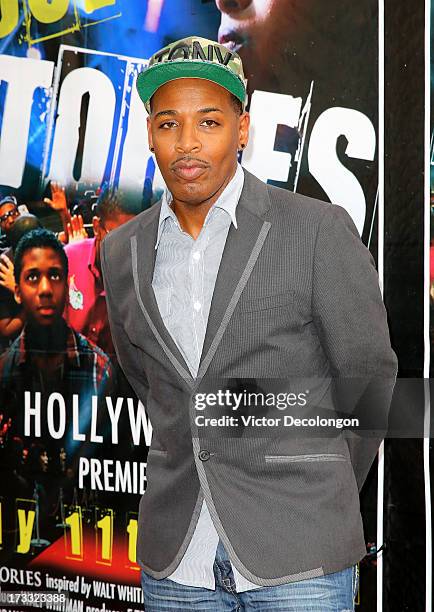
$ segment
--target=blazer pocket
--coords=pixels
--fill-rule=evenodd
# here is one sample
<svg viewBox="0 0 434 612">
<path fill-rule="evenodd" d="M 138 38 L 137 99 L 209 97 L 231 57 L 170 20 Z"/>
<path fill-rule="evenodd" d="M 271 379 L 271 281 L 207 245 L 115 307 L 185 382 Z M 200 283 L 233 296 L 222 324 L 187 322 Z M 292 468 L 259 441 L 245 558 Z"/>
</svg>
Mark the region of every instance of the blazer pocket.
<svg viewBox="0 0 434 612">
<path fill-rule="evenodd" d="M 265 455 L 265 461 L 268 463 L 284 463 L 307 462 L 335 461 L 347 461 L 346 455 L 337 453 L 329 453 L 325 454 L 314 454 L 292 455 Z"/>
<path fill-rule="evenodd" d="M 239 302 L 239 308 L 240 312 L 251 312 L 271 309 L 287 305 L 292 303 L 294 298 L 294 291 L 288 291 L 286 292 L 272 295 L 246 299 Z"/>
<path fill-rule="evenodd" d="M 152 449 L 151 447 L 148 451 L 148 456 L 150 455 L 163 456 L 167 456 L 168 452 L 167 450 L 157 449 Z"/>
</svg>

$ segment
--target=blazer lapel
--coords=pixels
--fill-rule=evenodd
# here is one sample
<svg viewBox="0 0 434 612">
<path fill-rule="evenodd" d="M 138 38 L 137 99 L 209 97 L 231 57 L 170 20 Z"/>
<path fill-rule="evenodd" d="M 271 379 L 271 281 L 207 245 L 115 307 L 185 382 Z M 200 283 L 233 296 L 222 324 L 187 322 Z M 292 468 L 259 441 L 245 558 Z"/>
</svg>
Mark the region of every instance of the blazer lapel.
<svg viewBox="0 0 434 612">
<path fill-rule="evenodd" d="M 156 257 L 155 245 L 157 236 L 159 216 L 161 205 L 155 204 L 152 211 L 139 226 L 137 234 L 131 237 L 131 256 L 136 296 L 143 314 L 161 347 L 172 364 L 184 380 L 192 385 L 194 380 L 184 359 L 161 317 L 158 306 L 152 286 Z"/>
<path fill-rule="evenodd" d="M 244 185 L 236 211 L 238 230 L 231 224 L 225 245 L 213 293 L 197 379 L 204 376 L 216 351 L 236 306 L 242 291 L 249 278 L 265 240 L 271 224 L 263 218 L 270 205 L 266 185 L 244 169 L 245 177 Z M 140 225 L 137 234 L 131 237 L 131 255 L 136 296 L 143 314 L 161 347 L 177 372 L 192 387 L 196 384 L 184 359 L 161 317 L 152 286 L 156 255 L 155 245 L 158 229 L 159 216 L 161 205 L 156 204 Z"/>
<path fill-rule="evenodd" d="M 263 217 L 270 206 L 268 194 L 265 184 L 249 173 L 244 169 L 245 177 L 244 185 L 236 211 L 238 230 L 231 224 L 228 234 L 220 265 L 212 298 L 198 374 L 198 379 L 204 376 L 217 349 L 239 299 L 242 291 L 249 278 L 271 225 L 268 221 L 264 221 Z"/>
</svg>

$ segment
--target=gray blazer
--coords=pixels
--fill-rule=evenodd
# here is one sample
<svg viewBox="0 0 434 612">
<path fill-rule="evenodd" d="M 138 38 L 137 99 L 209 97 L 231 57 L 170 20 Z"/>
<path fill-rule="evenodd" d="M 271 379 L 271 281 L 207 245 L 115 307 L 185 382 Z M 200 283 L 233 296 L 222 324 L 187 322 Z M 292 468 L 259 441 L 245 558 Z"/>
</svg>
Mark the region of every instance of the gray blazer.
<svg viewBox="0 0 434 612">
<path fill-rule="evenodd" d="M 209 387 L 212 380 L 262 380 L 303 378 L 324 381 L 332 378 L 363 377 L 363 384 L 355 384 L 357 398 L 363 398 L 373 379 L 381 386 L 376 414 L 387 414 L 398 364 L 390 343 L 385 310 L 372 257 L 360 240 L 351 218 L 344 209 L 267 185 L 245 170 L 245 183 L 237 209 L 238 228 L 230 227 L 215 286 L 197 380 L 193 380 L 187 366 L 161 318 L 151 284 L 155 260 L 155 246 L 160 207 L 158 203 L 106 236 L 102 244 L 101 256 L 110 325 L 118 359 L 125 374 L 146 409 L 154 430 L 147 465 L 147 489 L 140 502 L 137 556 L 140 566 L 157 579 L 166 577 L 177 567 L 190 541 L 205 497 L 212 519 L 235 567 L 251 581 L 266 587 L 339 571 L 361 559 L 366 552 L 359 506 L 359 492 L 378 449 L 379 438 L 333 436 L 312 438 L 291 436 L 282 426 L 270 436 L 259 431 L 230 435 L 222 428 L 196 427 L 192 393 Z M 330 381 L 316 397 L 333 409 L 340 409 Z M 373 399 L 370 393 L 365 406 Z"/>
</svg>

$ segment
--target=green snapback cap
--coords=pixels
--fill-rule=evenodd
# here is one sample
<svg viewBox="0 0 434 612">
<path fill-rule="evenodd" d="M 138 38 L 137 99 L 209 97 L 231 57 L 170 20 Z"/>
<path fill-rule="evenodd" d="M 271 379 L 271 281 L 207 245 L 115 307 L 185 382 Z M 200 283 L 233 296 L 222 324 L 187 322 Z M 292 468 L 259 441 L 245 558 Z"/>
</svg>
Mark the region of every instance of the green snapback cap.
<svg viewBox="0 0 434 612">
<path fill-rule="evenodd" d="M 146 110 L 150 113 L 149 100 L 159 87 L 172 80 L 183 78 L 198 78 L 212 81 L 226 89 L 240 100 L 244 109 L 247 100 L 246 85 L 241 58 L 236 54 L 217 42 L 195 36 L 191 36 L 174 42 L 155 53 L 150 59 L 147 68 L 138 75 L 136 85 L 140 98 L 144 102 Z"/>
</svg>

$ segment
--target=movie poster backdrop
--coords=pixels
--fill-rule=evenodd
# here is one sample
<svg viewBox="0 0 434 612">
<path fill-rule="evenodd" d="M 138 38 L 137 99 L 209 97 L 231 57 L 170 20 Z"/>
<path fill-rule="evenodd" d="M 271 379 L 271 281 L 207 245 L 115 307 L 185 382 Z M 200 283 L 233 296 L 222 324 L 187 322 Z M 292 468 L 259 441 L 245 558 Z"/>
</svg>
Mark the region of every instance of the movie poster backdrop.
<svg viewBox="0 0 434 612">
<path fill-rule="evenodd" d="M 379 142 L 379 63 L 379 12 L 385 6 L 377 0 L 258 0 L 234 2 L 223 0 L 1 0 L 0 9 L 0 197 L 10 197 L 14 226 L 35 222 L 59 234 L 69 263 L 69 272 L 57 299 L 64 309 L 43 334 L 26 327 L 26 313 L 36 307 L 29 293 L 18 304 L 14 296 L 14 236 L 2 226 L 3 279 L 0 288 L 0 462 L 0 589 L 34 596 L 33 605 L 45 610 L 128 612 L 143 609 L 136 550 L 138 501 L 146 488 L 146 457 L 153 430 L 145 409 L 123 376 L 111 342 L 98 257 L 98 241 L 103 238 L 97 202 L 104 190 L 120 193 L 128 218 L 153 205 L 165 186 L 147 142 L 146 113 L 135 89 L 135 79 L 152 53 L 167 43 L 194 33 L 223 43 L 241 54 L 247 75 L 251 132 L 250 140 L 240 159 L 243 166 L 264 181 L 345 207 L 376 261 L 379 255 Z M 358 610 L 376 610 L 376 470 L 374 466 L 362 498 L 368 555 L 362 564 Z M 12 609 L 25 610 L 24 601 L 16 601 Z M 67 227 L 68 214 L 75 220 Z"/>
</svg>

